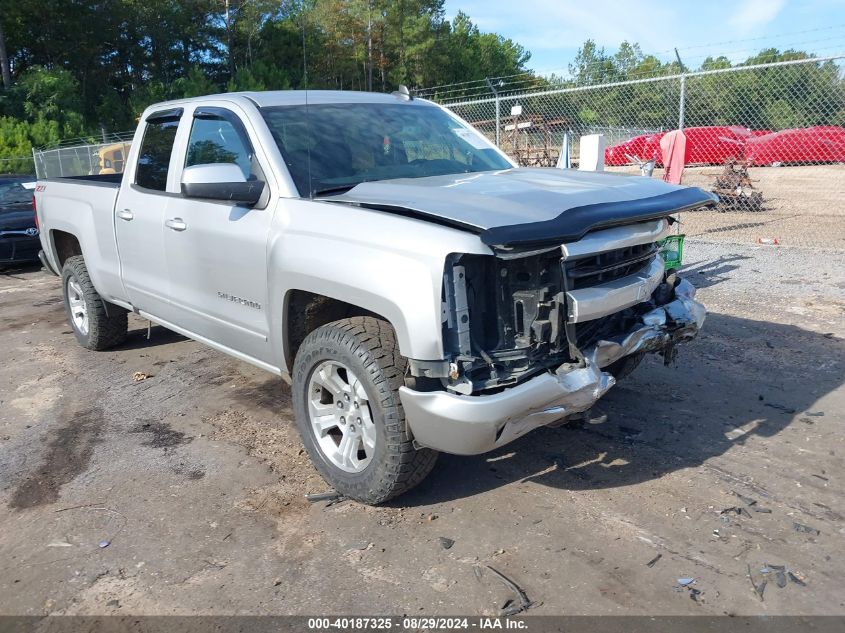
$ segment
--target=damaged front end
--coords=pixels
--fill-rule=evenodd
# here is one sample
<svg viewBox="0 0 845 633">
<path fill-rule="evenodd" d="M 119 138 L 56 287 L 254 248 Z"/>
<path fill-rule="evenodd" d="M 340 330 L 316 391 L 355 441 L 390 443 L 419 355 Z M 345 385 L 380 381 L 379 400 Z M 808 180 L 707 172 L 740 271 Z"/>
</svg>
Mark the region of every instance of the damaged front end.
<svg viewBox="0 0 845 633">
<path fill-rule="evenodd" d="M 676 344 L 694 338 L 706 318 L 703 306 L 694 300 L 695 289 L 672 270 L 666 271 L 658 242 L 670 232 L 668 218 L 653 220 L 591 232 L 576 242 L 523 252 L 498 249 L 495 256 L 455 255 L 447 262 L 444 276 L 443 317 L 444 347 L 451 360 L 448 376 L 441 376 L 439 389 L 420 391 L 402 388 L 399 393 L 417 443 L 451 453 L 476 454 L 504 445 L 532 429 L 587 410 L 615 383 L 615 367 L 628 356 L 650 352 L 662 354 L 666 363 L 672 361 Z"/>
</svg>

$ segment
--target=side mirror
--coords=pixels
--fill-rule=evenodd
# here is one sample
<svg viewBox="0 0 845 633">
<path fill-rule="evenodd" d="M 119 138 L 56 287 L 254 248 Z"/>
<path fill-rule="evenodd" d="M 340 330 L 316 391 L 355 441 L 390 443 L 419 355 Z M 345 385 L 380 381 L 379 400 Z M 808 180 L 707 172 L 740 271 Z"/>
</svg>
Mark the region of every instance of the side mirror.
<svg viewBox="0 0 845 633">
<path fill-rule="evenodd" d="M 247 181 L 238 165 L 227 163 L 217 163 L 196 165 L 184 168 L 181 183 L 181 190 L 184 197 L 226 201 L 253 206 L 258 203 L 265 185 L 263 181 Z"/>
</svg>

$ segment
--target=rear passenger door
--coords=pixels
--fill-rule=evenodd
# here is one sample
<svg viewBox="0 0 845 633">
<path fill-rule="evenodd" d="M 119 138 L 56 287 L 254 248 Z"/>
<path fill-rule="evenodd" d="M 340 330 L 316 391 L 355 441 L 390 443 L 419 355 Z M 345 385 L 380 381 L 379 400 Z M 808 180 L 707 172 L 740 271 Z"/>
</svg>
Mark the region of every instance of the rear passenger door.
<svg viewBox="0 0 845 633">
<path fill-rule="evenodd" d="M 257 150 L 243 119 L 230 107 L 199 106 L 187 112 L 183 127 L 188 130 L 186 146 L 180 149 L 182 160 L 179 168 L 220 163 L 237 165 L 246 179 L 266 182 L 261 201 L 252 208 L 228 201 L 181 197 L 173 198 L 167 208 L 164 237 L 175 322 L 194 333 L 242 354 L 264 362 L 273 362 L 268 341 L 267 290 L 267 241 L 273 214 L 268 178 L 270 166 Z"/>
<path fill-rule="evenodd" d="M 128 297 L 133 306 L 154 316 L 167 320 L 170 315 L 170 285 L 164 246 L 164 221 L 168 205 L 177 193 L 171 180 L 173 162 L 175 158 L 173 150 L 183 112 L 182 108 L 170 109 L 149 114 L 144 122 L 137 158 L 124 178 L 114 211 L 114 226 L 121 267 L 121 278 Z"/>
</svg>

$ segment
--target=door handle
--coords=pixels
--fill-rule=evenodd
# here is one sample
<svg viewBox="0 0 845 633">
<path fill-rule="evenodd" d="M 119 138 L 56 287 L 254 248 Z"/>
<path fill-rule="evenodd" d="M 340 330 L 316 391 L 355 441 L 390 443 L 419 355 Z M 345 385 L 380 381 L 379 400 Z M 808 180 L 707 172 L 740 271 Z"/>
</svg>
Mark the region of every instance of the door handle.
<svg viewBox="0 0 845 633">
<path fill-rule="evenodd" d="M 131 221 L 134 217 L 134 215 L 132 211 L 128 209 L 125 209 L 117 211 L 117 216 L 122 219 L 127 221 Z"/>
<path fill-rule="evenodd" d="M 183 231 L 187 229 L 187 225 L 182 219 L 177 217 L 178 218 L 174 218 L 166 220 L 165 225 L 169 228 L 175 231 Z"/>
</svg>

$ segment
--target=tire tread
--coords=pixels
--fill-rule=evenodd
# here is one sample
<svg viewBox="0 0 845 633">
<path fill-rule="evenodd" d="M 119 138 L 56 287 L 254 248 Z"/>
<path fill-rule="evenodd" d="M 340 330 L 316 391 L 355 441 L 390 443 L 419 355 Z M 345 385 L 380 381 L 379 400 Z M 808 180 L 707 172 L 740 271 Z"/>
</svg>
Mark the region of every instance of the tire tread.
<svg viewBox="0 0 845 633">
<path fill-rule="evenodd" d="M 65 262 L 63 268 L 63 288 L 66 288 L 67 280 L 70 275 L 76 278 L 85 296 L 88 310 L 89 326 L 88 336 L 85 340 L 77 336 L 81 344 L 88 349 L 98 351 L 105 350 L 120 344 L 126 340 L 128 333 L 128 314 L 127 310 L 119 306 L 109 303 L 102 299 L 92 283 L 82 256 L 71 256 Z"/>
<path fill-rule="evenodd" d="M 343 482 L 343 494 L 369 504 L 379 504 L 402 494 L 420 483 L 433 470 L 438 454 L 435 450 L 414 447 L 397 392 L 403 384 L 408 362 L 400 353 L 392 326 L 385 321 L 372 317 L 363 316 L 348 318 L 333 322 L 316 329 L 304 339 L 300 352 L 329 341 L 347 350 L 361 361 L 373 386 L 377 389 L 380 407 L 384 411 L 385 463 L 376 469 L 377 476 L 371 479 Z M 304 389 L 304 375 L 294 378 L 294 397 L 299 398 Z M 322 463 L 312 455 L 312 460 L 326 479 L 333 476 Z M 299 352 L 295 366 L 298 374 L 308 373 L 309 369 L 299 366 L 303 363 Z M 296 407 L 298 413 L 302 407 Z"/>
</svg>

